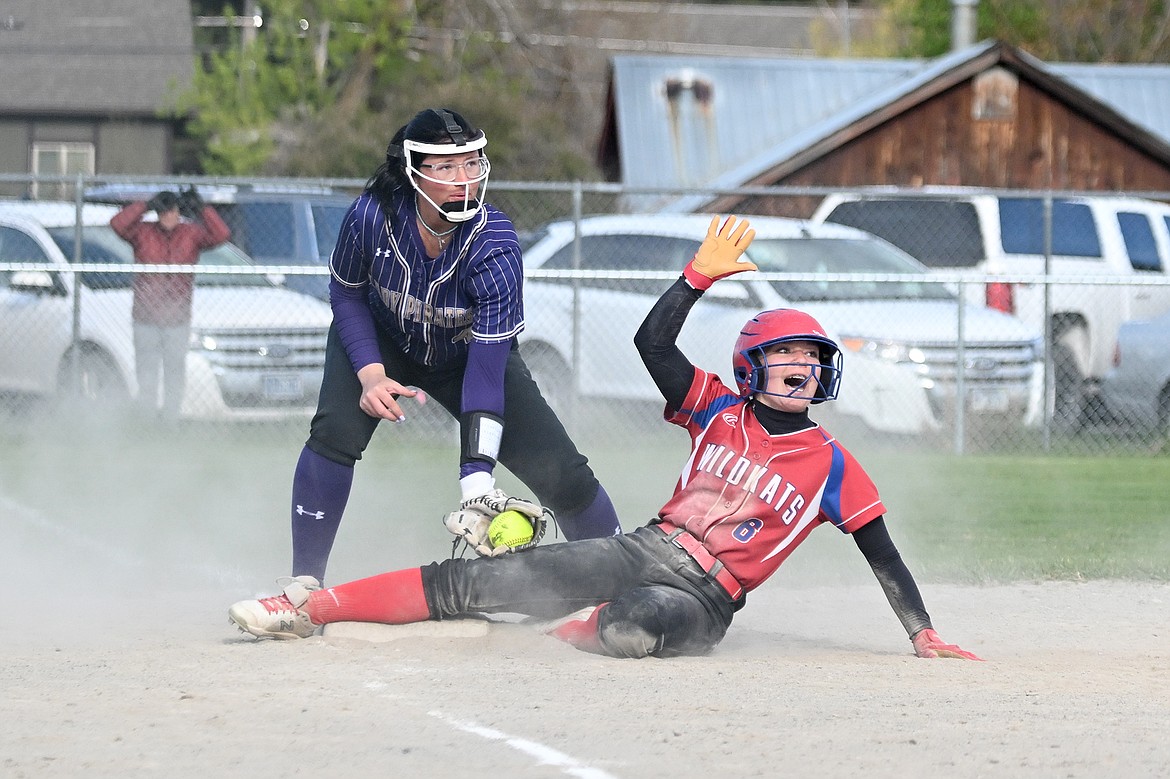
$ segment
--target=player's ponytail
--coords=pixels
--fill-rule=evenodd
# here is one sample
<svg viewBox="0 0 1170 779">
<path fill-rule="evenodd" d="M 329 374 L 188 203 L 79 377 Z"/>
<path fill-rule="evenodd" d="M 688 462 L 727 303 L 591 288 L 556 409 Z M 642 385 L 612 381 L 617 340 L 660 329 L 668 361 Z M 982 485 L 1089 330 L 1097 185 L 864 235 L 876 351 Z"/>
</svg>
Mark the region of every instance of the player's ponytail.
<svg viewBox="0 0 1170 779">
<path fill-rule="evenodd" d="M 409 125 L 404 125 L 393 136 L 387 147 L 384 160 L 366 184 L 365 191 L 373 195 L 386 211 L 390 211 L 390 204 L 395 194 L 401 189 L 410 187 L 405 168 L 405 157 L 402 145 Z"/>
</svg>

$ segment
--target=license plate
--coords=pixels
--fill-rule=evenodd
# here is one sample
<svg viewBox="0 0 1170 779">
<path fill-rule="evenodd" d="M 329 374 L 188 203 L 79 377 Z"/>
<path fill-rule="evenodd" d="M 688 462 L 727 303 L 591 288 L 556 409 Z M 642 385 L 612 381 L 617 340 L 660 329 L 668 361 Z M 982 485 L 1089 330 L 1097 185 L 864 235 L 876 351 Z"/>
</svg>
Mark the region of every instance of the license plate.
<svg viewBox="0 0 1170 779">
<path fill-rule="evenodd" d="M 268 399 L 279 400 L 297 399 L 303 396 L 303 390 L 301 376 L 293 374 L 294 375 L 272 375 L 263 377 L 263 396 Z"/>
<path fill-rule="evenodd" d="M 973 412 L 986 413 L 1001 413 L 1009 410 L 1009 399 L 1006 392 L 993 390 L 976 390 L 970 394 L 970 407 Z"/>
</svg>

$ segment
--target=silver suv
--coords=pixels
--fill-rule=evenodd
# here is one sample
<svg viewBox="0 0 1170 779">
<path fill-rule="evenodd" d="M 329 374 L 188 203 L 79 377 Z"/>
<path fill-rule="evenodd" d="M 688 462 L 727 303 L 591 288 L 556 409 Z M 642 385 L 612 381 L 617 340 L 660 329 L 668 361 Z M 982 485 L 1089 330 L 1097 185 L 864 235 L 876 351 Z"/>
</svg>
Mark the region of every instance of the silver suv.
<svg viewBox="0 0 1170 779">
<path fill-rule="evenodd" d="M 327 301 L 329 275 L 325 270 L 336 242 L 342 222 L 354 198 L 330 188 L 306 190 L 254 186 L 229 192 L 210 192 L 208 202 L 215 207 L 233 232 L 233 240 L 259 265 L 300 265 L 318 267 L 322 271 L 316 275 L 285 274 L 280 281 L 284 286 Z"/>
<path fill-rule="evenodd" d="M 329 276 L 327 266 L 345 215 L 355 196 L 329 186 L 263 184 L 241 185 L 197 185 L 198 191 L 206 203 L 213 206 L 232 230 L 232 241 L 259 266 L 304 266 L 315 269 L 316 273 L 285 273 L 274 278 L 283 286 L 327 301 Z M 110 184 L 88 189 L 85 196 L 88 201 L 120 205 L 136 200 L 148 200 L 162 187 L 158 185 L 128 184 Z"/>
<path fill-rule="evenodd" d="M 136 392 L 131 314 L 132 250 L 107 224 L 118 209 L 109 205 L 82 205 L 80 234 L 76 228 L 78 209 L 72 202 L 0 202 L 0 318 L 5 323 L 0 339 L 0 393 L 47 398 L 63 393 L 112 404 L 122 403 Z M 257 418 L 310 410 L 315 405 L 322 369 L 326 335 L 332 316 L 327 304 L 306 295 L 279 288 L 258 273 L 196 273 L 187 385 L 181 413 L 188 418 Z M 248 268 L 252 261 L 230 242 L 201 255 L 200 265 Z M 79 273 L 68 272 L 77 247 L 87 269 Z"/>
</svg>

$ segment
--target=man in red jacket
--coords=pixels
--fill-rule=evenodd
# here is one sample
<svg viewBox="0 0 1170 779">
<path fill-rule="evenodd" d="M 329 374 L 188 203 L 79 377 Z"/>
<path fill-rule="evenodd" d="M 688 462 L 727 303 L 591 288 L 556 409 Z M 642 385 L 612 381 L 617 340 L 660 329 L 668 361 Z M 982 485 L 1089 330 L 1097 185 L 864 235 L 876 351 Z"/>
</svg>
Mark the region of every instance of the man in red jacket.
<svg viewBox="0 0 1170 779">
<path fill-rule="evenodd" d="M 163 382 L 161 413 L 163 419 L 174 420 L 178 417 L 185 388 L 185 360 L 189 343 L 194 277 L 189 273 L 137 273 L 134 278 L 132 315 L 139 403 L 152 414 L 159 409 L 158 395 L 160 370 Z M 148 202 L 138 201 L 129 204 L 111 219 L 111 228 L 133 247 L 135 262 L 141 264 L 189 265 L 198 263 L 201 252 L 224 243 L 230 236 L 230 230 L 214 209 L 205 205 L 193 187 L 179 194 L 169 191 L 161 191 Z M 148 210 L 157 212 L 157 221 L 142 221 Z M 183 222 L 180 207 L 193 221 Z"/>
</svg>

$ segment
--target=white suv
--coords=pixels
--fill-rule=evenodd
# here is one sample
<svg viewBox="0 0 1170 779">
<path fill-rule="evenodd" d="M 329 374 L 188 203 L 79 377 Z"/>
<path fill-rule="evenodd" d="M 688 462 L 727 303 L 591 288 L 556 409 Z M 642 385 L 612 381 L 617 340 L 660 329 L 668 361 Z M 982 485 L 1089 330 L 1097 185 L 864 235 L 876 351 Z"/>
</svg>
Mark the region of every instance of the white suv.
<svg viewBox="0 0 1170 779">
<path fill-rule="evenodd" d="M 731 382 L 732 346 L 746 320 L 763 310 L 793 306 L 814 315 L 843 348 L 845 359 L 842 397 L 820 414 L 852 414 L 873 430 L 912 433 L 943 429 L 955 416 L 958 378 L 961 372 L 968 415 L 1033 423 L 1038 420 L 1042 393 L 1039 332 L 1013 317 L 972 303 L 965 306 L 962 343 L 958 299 L 940 284 L 929 282 L 930 271 L 895 247 L 862 231 L 835 225 L 815 225 L 799 220 L 748 216 L 757 234 L 746 255 L 765 273 L 805 274 L 797 280 L 766 279 L 759 273 L 745 273 L 715 284 L 689 316 L 679 346 L 697 364 Z M 524 240 L 526 326 L 519 339 L 527 363 L 554 405 L 563 392 L 598 398 L 661 400 L 631 341 L 653 303 L 698 249 L 710 223 L 710 215 L 616 215 L 582 218 L 578 242 L 573 221 L 552 222 Z M 828 279 L 824 274 L 873 274 L 876 279 Z"/>
<path fill-rule="evenodd" d="M 986 192 L 934 191 L 926 188 L 919 192 L 835 193 L 824 200 L 812 218 L 816 222 L 830 222 L 860 228 L 893 243 L 934 269 L 975 270 L 993 276 L 1041 275 L 1045 274 L 1045 200 L 1034 196 L 1003 196 Z M 1170 271 L 1170 205 L 1140 198 L 1104 196 L 1052 198 L 1048 274 L 1082 281 L 1098 276 L 1164 279 Z M 1052 284 L 1048 310 L 1052 328 L 1052 359 L 1055 379 L 1054 420 L 1069 428 L 1081 422 L 1089 402 L 1097 397 L 1099 379 L 1109 370 L 1114 341 L 1122 321 L 1148 319 L 1170 310 L 1170 285 Z M 1045 297 L 1043 284 L 991 281 L 985 285 L 969 285 L 972 298 L 1017 315 L 1042 330 L 1045 323 Z"/>
<path fill-rule="evenodd" d="M 87 204 L 81 211 L 80 260 L 92 269 L 78 273 L 66 272 L 75 253 L 77 206 L 73 203 L 0 201 L 0 317 L 5 325 L 0 340 L 0 391 L 4 393 L 48 398 L 61 393 L 117 404 L 136 393 L 131 315 L 132 249 L 108 227 L 117 207 Z M 315 405 L 331 312 L 328 305 L 309 296 L 278 288 L 258 273 L 198 274 L 193 303 L 191 348 L 187 360 L 188 380 L 181 413 L 188 418 L 264 417 L 309 410 Z M 248 267 L 251 260 L 230 242 L 202 254 L 200 265 Z M 116 266 L 116 271 L 93 270 L 91 264 Z"/>
</svg>

